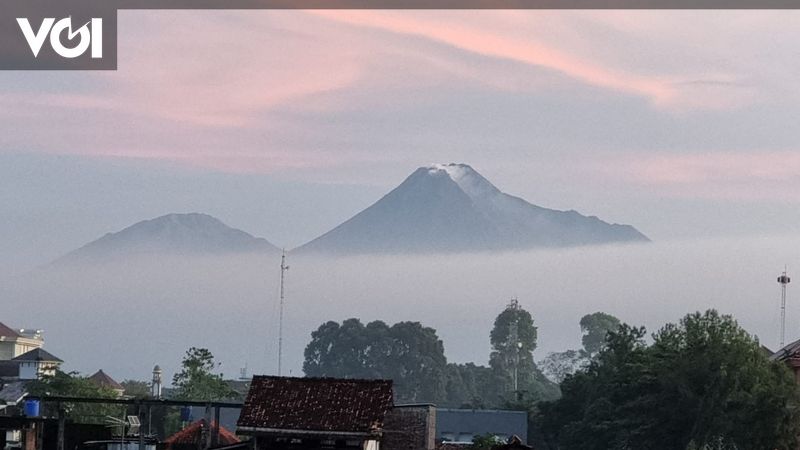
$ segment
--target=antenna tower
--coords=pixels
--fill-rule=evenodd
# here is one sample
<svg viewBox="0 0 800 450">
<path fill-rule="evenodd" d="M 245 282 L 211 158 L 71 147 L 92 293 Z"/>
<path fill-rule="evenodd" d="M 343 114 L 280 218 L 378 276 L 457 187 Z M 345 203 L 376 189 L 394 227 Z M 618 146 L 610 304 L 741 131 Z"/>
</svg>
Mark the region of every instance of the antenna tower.
<svg viewBox="0 0 800 450">
<path fill-rule="evenodd" d="M 785 344 L 785 329 L 786 307 L 786 289 L 791 280 L 787 275 L 786 267 L 783 273 L 776 279 L 781 286 L 781 319 L 780 342 L 780 348 L 783 348 Z"/>
<path fill-rule="evenodd" d="M 281 263 L 280 270 L 281 268 L 280 279 L 280 295 L 279 318 L 279 327 L 278 350 L 278 376 L 282 375 L 282 354 L 283 332 L 283 320 L 284 298 L 284 288 L 285 274 L 289 267 L 286 263 L 286 255 L 285 250 L 282 250 Z"/>
</svg>

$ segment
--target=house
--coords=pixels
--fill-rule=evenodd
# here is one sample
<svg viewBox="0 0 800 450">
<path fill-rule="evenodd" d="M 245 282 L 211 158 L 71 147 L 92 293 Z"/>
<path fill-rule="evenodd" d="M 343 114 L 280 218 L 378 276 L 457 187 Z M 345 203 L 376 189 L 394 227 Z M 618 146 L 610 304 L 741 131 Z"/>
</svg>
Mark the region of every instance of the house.
<svg viewBox="0 0 800 450">
<path fill-rule="evenodd" d="M 123 386 L 104 372 L 102 369 L 100 369 L 92 375 L 87 378 L 90 382 L 99 387 L 116 392 L 117 396 L 120 397 L 124 394 L 125 390 L 124 386 Z"/>
<path fill-rule="evenodd" d="M 26 380 L 38 379 L 42 376 L 53 376 L 63 361 L 59 358 L 40 348 L 36 348 L 16 357 L 10 360 L 19 364 L 19 379 Z"/>
<path fill-rule="evenodd" d="M 267 376 L 254 376 L 237 424 L 237 434 L 253 436 L 253 450 L 278 450 L 301 449 L 306 450 L 327 448 L 373 450 L 379 450 L 383 432 L 384 419 L 393 405 L 392 381 L 388 380 L 367 380 L 320 378 L 302 378 Z"/>
<path fill-rule="evenodd" d="M 11 360 L 23 354 L 35 349 L 40 348 L 44 345 L 42 330 L 17 329 L 13 329 L 0 322 L 0 361 L 4 361 Z"/>
<path fill-rule="evenodd" d="M 786 345 L 769 356 L 770 361 L 780 361 L 785 363 L 793 372 L 795 377 L 795 381 L 800 385 L 800 340 L 797 340 Z"/>
<path fill-rule="evenodd" d="M 495 435 L 499 440 L 506 441 L 513 436 L 522 436 L 524 440 L 528 433 L 527 412 L 521 411 L 459 409 L 438 408 L 436 412 L 436 439 L 442 442 L 459 443 L 467 444 L 472 442 L 474 437 L 489 434 Z"/>
<path fill-rule="evenodd" d="M 206 448 L 205 443 L 210 441 L 210 434 L 212 429 L 216 427 L 216 423 L 211 421 L 211 427 L 209 427 L 204 418 L 194 422 L 183 429 L 165 439 L 164 443 L 166 450 L 201 450 Z M 220 425 L 218 432 L 218 442 L 216 447 L 225 447 L 234 445 L 242 442 L 233 433 Z"/>
</svg>

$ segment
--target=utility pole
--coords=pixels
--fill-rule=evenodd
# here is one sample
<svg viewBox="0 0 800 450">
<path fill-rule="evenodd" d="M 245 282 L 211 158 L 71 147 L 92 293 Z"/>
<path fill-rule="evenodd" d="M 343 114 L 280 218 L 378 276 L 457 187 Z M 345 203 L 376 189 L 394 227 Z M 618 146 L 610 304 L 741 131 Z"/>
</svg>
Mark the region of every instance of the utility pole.
<svg viewBox="0 0 800 450">
<path fill-rule="evenodd" d="M 281 262 L 280 271 L 281 269 L 280 278 L 280 295 L 279 318 L 279 329 L 278 352 L 278 376 L 282 376 L 282 354 L 283 332 L 283 319 L 284 297 L 284 288 L 285 274 L 289 267 L 286 263 L 286 255 L 285 250 L 282 250 Z"/>
<path fill-rule="evenodd" d="M 521 343 L 519 339 L 519 329 L 518 316 L 515 314 L 513 321 L 509 323 L 509 333 L 507 346 L 509 345 L 513 354 L 511 358 L 511 362 L 513 365 L 513 371 L 512 375 L 514 392 L 517 393 L 519 389 L 518 382 L 518 368 L 520 360 L 520 351 Z M 517 311 L 519 308 L 518 300 L 516 298 L 512 298 L 508 308 Z"/>
</svg>

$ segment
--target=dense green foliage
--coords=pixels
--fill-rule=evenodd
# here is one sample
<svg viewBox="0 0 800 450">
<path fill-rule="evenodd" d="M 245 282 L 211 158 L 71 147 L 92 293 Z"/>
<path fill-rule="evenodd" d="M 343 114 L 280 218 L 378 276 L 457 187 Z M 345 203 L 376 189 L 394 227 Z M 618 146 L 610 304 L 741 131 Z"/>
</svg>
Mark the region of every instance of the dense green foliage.
<svg viewBox="0 0 800 450">
<path fill-rule="evenodd" d="M 123 387 L 125 396 L 134 398 L 143 399 L 150 398 L 151 394 L 151 390 L 150 383 L 145 381 L 133 380 L 127 379 L 120 383 Z"/>
<path fill-rule="evenodd" d="M 173 376 L 172 384 L 175 390 L 173 398 L 181 400 L 206 401 L 214 401 L 237 398 L 238 394 L 223 380 L 223 375 L 213 373 L 217 366 L 210 351 L 204 348 L 191 347 L 186 353 L 181 364 L 181 370 Z"/>
<path fill-rule="evenodd" d="M 539 364 L 541 370 L 552 382 L 561 383 L 569 375 L 586 366 L 602 347 L 605 343 L 607 334 L 618 329 L 620 322 L 617 318 L 609 314 L 601 312 L 596 312 L 582 317 L 579 323 L 582 334 L 582 342 L 583 348 L 578 350 L 569 350 L 562 352 L 550 352 Z"/>
<path fill-rule="evenodd" d="M 583 352 L 590 357 L 596 354 L 602 347 L 605 343 L 607 334 L 618 329 L 620 325 L 619 319 L 612 315 L 602 312 L 596 312 L 582 317 L 579 323 L 583 334 L 582 338 Z"/>
<path fill-rule="evenodd" d="M 490 450 L 496 446 L 503 444 L 503 441 L 495 435 L 490 433 L 481 435 L 477 435 L 473 438 L 472 443 L 468 448 L 471 450 Z"/>
<path fill-rule="evenodd" d="M 424 327 L 419 322 L 400 322 L 391 326 L 379 321 L 370 322 L 365 326 L 357 319 L 347 319 L 340 325 L 335 322 L 327 322 L 312 333 L 312 339 L 306 348 L 303 368 L 306 375 L 351 378 L 385 378 L 393 380 L 398 402 L 434 401 L 445 397 L 445 375 L 447 363 L 444 353 L 443 345 L 432 328 Z"/>
<path fill-rule="evenodd" d="M 86 377 L 81 376 L 76 372 L 66 373 L 59 370 L 52 376 L 45 375 L 41 379 L 30 382 L 27 387 L 29 394 L 35 396 L 49 395 L 54 396 L 95 398 L 117 398 L 117 393 L 112 390 L 98 386 Z M 66 403 L 61 405 L 70 420 L 82 423 L 108 423 L 109 417 L 120 418 L 125 414 L 125 408 L 118 405 L 77 403 Z M 46 404 L 45 415 L 54 416 L 58 413 L 51 404 Z"/>
<path fill-rule="evenodd" d="M 557 401 L 540 404 L 540 420 L 548 444 L 555 449 L 648 449 L 681 450 L 702 448 L 775 449 L 796 449 L 800 422 L 797 387 L 789 370 L 782 364 L 769 361 L 757 341 L 740 328 L 731 317 L 710 311 L 688 315 L 678 324 L 668 324 L 653 336 L 653 345 L 644 344 L 645 329 L 623 325 L 615 332 L 609 333 L 605 344 L 587 367 L 566 378 L 561 386 L 563 397 Z"/>
<path fill-rule="evenodd" d="M 537 398 L 553 399 L 558 395 L 558 387 L 546 380 L 533 363 L 532 352 L 536 345 L 536 329 L 529 313 L 518 307 L 508 307 L 498 317 L 491 335 L 492 350 L 490 367 L 467 364 L 448 364 L 444 352 L 444 347 L 435 330 L 415 322 L 402 322 L 389 326 L 380 320 L 363 325 L 358 319 L 348 319 L 341 323 L 327 322 L 312 333 L 312 338 L 305 350 L 304 372 L 308 376 L 322 376 L 352 378 L 384 378 L 394 380 L 396 402 L 432 402 L 441 406 L 462 407 L 499 407 L 524 392 Z M 519 392 L 513 392 L 513 364 L 517 364 Z"/>
<path fill-rule="evenodd" d="M 493 376 L 492 385 L 496 388 L 493 394 L 506 399 L 506 392 L 514 398 L 518 391 L 529 391 L 536 388 L 535 384 L 538 372 L 532 356 L 537 344 L 537 329 L 529 312 L 521 308 L 516 301 L 512 301 L 496 318 L 490 334 L 490 341 L 492 348 L 489 361 Z"/>
</svg>

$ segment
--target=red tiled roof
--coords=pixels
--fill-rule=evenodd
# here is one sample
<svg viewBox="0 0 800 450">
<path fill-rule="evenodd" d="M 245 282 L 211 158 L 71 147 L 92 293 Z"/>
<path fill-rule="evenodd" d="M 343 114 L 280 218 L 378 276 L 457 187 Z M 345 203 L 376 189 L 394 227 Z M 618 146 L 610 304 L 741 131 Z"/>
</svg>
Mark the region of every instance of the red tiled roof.
<svg viewBox="0 0 800 450">
<path fill-rule="evenodd" d="M 200 419 L 178 432 L 167 438 L 164 442 L 169 446 L 179 444 L 195 444 L 199 443 L 202 436 L 203 429 L 206 425 L 205 419 Z M 232 445 L 241 442 L 235 435 L 224 427 L 219 426 L 219 445 L 222 446 Z M 212 427 L 216 425 L 212 420 Z"/>
<path fill-rule="evenodd" d="M 7 326 L 1 322 L 0 323 L 0 337 L 17 338 L 18 338 L 22 336 L 16 331 Z"/>
<path fill-rule="evenodd" d="M 87 378 L 97 385 L 101 387 L 108 388 L 114 390 L 124 390 L 123 386 L 108 375 L 101 369 L 94 374 Z"/>
<path fill-rule="evenodd" d="M 364 380 L 321 378 L 302 378 L 263 376 L 254 376 L 238 421 L 239 427 L 279 430 L 368 433 L 383 426 L 384 417 L 393 404 L 392 384 L 391 380 Z"/>
</svg>

